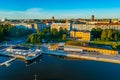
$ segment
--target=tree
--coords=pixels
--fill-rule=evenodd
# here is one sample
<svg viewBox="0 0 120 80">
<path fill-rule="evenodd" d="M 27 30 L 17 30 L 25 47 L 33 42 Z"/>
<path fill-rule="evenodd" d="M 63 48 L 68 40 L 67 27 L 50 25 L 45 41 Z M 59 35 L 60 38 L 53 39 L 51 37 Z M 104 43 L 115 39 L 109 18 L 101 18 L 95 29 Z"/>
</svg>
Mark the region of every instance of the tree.
<svg viewBox="0 0 120 80">
<path fill-rule="evenodd" d="M 37 32 L 38 35 L 43 36 L 44 35 L 43 31 L 40 30 L 38 31 Z"/>
<path fill-rule="evenodd" d="M 38 36 L 37 39 L 37 43 L 41 43 L 42 41 L 42 36 Z"/>
<path fill-rule="evenodd" d="M 102 30 L 101 28 L 97 28 L 96 31 L 96 37 L 99 38 L 101 36 Z"/>
<path fill-rule="evenodd" d="M 58 37 L 58 30 L 55 28 L 52 29 L 52 34 L 54 38 L 57 37 Z"/>
<path fill-rule="evenodd" d="M 112 39 L 113 30 L 112 29 L 108 29 L 107 32 L 108 36 L 107 36 L 109 41 L 113 40 Z"/>
<path fill-rule="evenodd" d="M 63 33 L 64 33 L 64 31 L 62 27 L 60 27 L 59 30 L 59 37 L 62 37 Z"/>
<path fill-rule="evenodd" d="M 93 34 L 93 38 L 96 39 L 101 37 L 102 30 L 103 29 L 99 28 L 94 29 L 96 28 L 92 28 L 91 33 L 92 36 Z"/>
<path fill-rule="evenodd" d="M 114 34 L 114 40 L 117 41 L 118 41 L 118 35 L 116 34 Z"/>
<path fill-rule="evenodd" d="M 118 34 L 118 39 L 120 42 L 120 31 Z"/>
<path fill-rule="evenodd" d="M 46 34 L 50 33 L 50 28 L 44 28 L 43 32 Z"/>
<path fill-rule="evenodd" d="M 107 39 L 106 40 L 107 36 L 107 30 L 103 30 L 101 35 L 101 39 L 102 41 L 106 41 Z"/>
<path fill-rule="evenodd" d="M 94 28 L 92 28 L 91 33 L 91 35 L 95 35 L 96 31 L 96 29 Z"/>
<path fill-rule="evenodd" d="M 3 39 L 3 33 L 0 29 L 0 43 Z"/>
<path fill-rule="evenodd" d="M 65 34 L 62 35 L 62 40 L 66 40 L 67 39 L 67 35 Z"/>
<path fill-rule="evenodd" d="M 64 31 L 64 34 L 67 34 L 68 32 L 69 31 L 65 28 L 63 31 Z"/>
<path fill-rule="evenodd" d="M 117 30 L 113 30 L 113 35 L 112 36 L 114 41 L 118 41 L 119 31 Z"/>
</svg>

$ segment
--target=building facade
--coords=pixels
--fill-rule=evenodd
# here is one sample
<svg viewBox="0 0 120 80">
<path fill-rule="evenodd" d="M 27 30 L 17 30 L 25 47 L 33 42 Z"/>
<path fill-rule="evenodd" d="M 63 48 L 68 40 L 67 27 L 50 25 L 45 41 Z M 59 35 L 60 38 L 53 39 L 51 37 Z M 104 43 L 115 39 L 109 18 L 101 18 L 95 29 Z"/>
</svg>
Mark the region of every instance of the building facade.
<svg viewBox="0 0 120 80">
<path fill-rule="evenodd" d="M 91 39 L 91 33 L 88 31 L 83 31 L 77 30 L 79 31 L 73 30 L 71 31 L 70 32 L 70 37 L 73 38 L 83 41 L 88 41 L 88 43 Z"/>
<path fill-rule="evenodd" d="M 111 29 L 120 30 L 120 24 L 118 23 L 110 23 L 112 24 L 108 23 L 98 23 L 94 24 L 72 24 L 72 30 L 86 30 L 91 31 L 93 29 L 91 28 L 96 28 L 107 29 Z"/>
<path fill-rule="evenodd" d="M 88 46 L 82 46 L 70 45 L 66 45 L 63 47 L 68 48 L 69 48 L 69 51 L 71 51 L 71 50 L 76 52 L 76 47 L 78 50 L 78 51 L 82 49 L 83 54 L 85 52 L 86 53 L 87 52 L 89 54 L 97 54 L 110 55 L 114 55 L 114 56 L 118 55 L 119 52 L 117 50 L 113 50 L 101 48 L 92 47 Z"/>
<path fill-rule="evenodd" d="M 62 27 L 64 29 L 70 30 L 70 23 L 54 23 L 51 25 L 51 29 L 55 28 L 56 29 L 59 31 L 60 27 Z"/>
<path fill-rule="evenodd" d="M 45 28 L 49 27 L 49 25 L 47 25 L 44 23 L 34 23 L 34 29 L 37 30 L 43 30 Z"/>
<path fill-rule="evenodd" d="M 91 21 L 94 21 L 94 15 L 91 16 Z"/>
</svg>

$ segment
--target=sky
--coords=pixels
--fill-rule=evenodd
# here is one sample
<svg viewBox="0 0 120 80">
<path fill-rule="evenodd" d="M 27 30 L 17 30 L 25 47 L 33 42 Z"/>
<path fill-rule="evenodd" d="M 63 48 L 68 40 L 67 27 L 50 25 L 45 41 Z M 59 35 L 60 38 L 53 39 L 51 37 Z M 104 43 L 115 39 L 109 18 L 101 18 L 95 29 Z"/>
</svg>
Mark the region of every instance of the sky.
<svg viewBox="0 0 120 80">
<path fill-rule="evenodd" d="M 93 14 L 95 17 L 96 18 L 116 18 L 120 19 L 120 0 L 0 0 L 0 19 L 7 17 L 9 19 L 49 19 L 53 16 L 57 19 L 63 19 L 80 18 L 87 18 L 89 19 Z"/>
</svg>

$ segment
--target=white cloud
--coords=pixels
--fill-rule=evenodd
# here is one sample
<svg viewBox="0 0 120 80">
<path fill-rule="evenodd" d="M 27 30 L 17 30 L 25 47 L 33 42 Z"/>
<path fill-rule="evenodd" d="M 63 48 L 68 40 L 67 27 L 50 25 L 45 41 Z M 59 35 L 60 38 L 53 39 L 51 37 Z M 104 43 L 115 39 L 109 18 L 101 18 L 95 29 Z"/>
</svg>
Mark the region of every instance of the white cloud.
<svg viewBox="0 0 120 80">
<path fill-rule="evenodd" d="M 42 8 L 31 8 L 26 10 L 28 12 L 39 12 L 43 10 Z"/>
<path fill-rule="evenodd" d="M 6 11 L 8 10 L 2 11 L 0 11 L 0 18 L 8 17 L 6 18 L 10 19 L 8 18 L 17 19 L 27 19 L 25 18 L 30 19 L 41 18 L 39 16 L 44 14 L 42 14 L 43 12 L 41 8 L 30 8 L 32 9 L 28 9 L 24 11 L 11 11 L 13 10 L 9 11 L 11 10 Z"/>
<path fill-rule="evenodd" d="M 98 18 L 102 18 L 100 17 L 107 18 L 111 18 L 111 17 L 115 18 L 119 18 L 119 11 L 120 13 L 119 9 L 98 9 L 100 10 L 92 9 L 87 9 L 81 10 L 77 9 L 69 10 L 45 10 L 41 8 L 31 8 L 29 9 L 28 9 L 24 11 L 20 11 L 6 10 L 0 10 L 0 18 L 4 18 L 7 17 L 9 19 L 46 19 L 50 18 L 49 19 L 53 16 L 55 16 L 55 18 L 60 18 L 58 19 L 65 18 L 91 18 L 89 17 L 93 14 L 95 15 L 95 19 L 96 17 Z"/>
</svg>

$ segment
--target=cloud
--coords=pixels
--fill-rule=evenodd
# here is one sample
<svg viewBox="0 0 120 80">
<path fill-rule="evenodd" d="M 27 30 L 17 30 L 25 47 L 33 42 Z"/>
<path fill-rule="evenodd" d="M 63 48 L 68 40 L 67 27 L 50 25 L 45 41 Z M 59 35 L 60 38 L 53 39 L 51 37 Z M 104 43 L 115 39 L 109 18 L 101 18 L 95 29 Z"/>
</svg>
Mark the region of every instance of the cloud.
<svg viewBox="0 0 120 80">
<path fill-rule="evenodd" d="M 4 18 L 7 17 L 9 19 L 49 19 L 53 16 L 55 16 L 55 18 L 60 18 L 58 19 L 65 18 L 77 18 L 84 15 L 85 14 L 80 13 L 80 11 L 78 10 L 45 10 L 42 8 L 32 8 L 28 9 L 24 11 L 20 11 L 6 10 L 1 10 L 0 13 L 0 18 Z"/>
<path fill-rule="evenodd" d="M 39 12 L 43 10 L 42 8 L 29 8 L 31 9 L 27 9 L 26 12 Z"/>
<path fill-rule="evenodd" d="M 115 18 L 119 18 L 119 11 L 120 13 L 119 9 L 98 9 L 100 10 L 92 9 L 87 9 L 79 10 L 81 9 L 62 10 L 46 10 L 42 8 L 31 8 L 24 11 L 20 11 L 8 10 L 0 10 L 0 18 L 4 18 L 7 17 L 9 19 L 51 19 L 52 16 L 54 16 L 54 17 L 59 19 L 64 18 L 90 18 L 90 17 L 92 14 L 95 15 L 95 19 L 96 17 L 98 18 L 102 18 L 100 17 L 105 18 L 112 18 L 110 17 Z"/>
<path fill-rule="evenodd" d="M 43 15 L 44 11 L 43 13 L 42 8 L 30 8 L 32 9 L 28 9 L 24 11 L 14 11 L 10 10 L 0 11 L 0 18 L 8 17 L 6 18 L 10 19 L 8 18 L 13 19 L 33 19 L 38 18 L 36 19 L 41 18 L 38 16 Z"/>
</svg>

